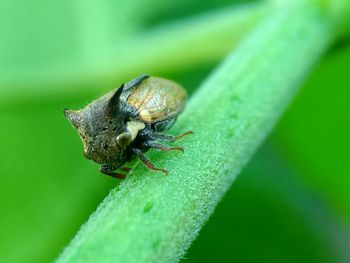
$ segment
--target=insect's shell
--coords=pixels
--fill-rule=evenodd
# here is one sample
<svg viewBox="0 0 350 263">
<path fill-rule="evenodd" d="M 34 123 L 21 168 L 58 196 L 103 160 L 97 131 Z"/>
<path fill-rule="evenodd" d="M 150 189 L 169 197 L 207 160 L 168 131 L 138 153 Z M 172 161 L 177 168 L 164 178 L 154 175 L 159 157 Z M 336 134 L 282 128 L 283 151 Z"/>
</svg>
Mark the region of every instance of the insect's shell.
<svg viewBox="0 0 350 263">
<path fill-rule="evenodd" d="M 137 119 L 145 123 L 153 123 L 175 118 L 183 111 L 186 102 L 187 94 L 185 90 L 178 84 L 169 80 L 150 76 L 142 81 L 141 84 L 136 87 L 127 98 L 127 104 L 131 106 L 135 110 Z"/>
</svg>

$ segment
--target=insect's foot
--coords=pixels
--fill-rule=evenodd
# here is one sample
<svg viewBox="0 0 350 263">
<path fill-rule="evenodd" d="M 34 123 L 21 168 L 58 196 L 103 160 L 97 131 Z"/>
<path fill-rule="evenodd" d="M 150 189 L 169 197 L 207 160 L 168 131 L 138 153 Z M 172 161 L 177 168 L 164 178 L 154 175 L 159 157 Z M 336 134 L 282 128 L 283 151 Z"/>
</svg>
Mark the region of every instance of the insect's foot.
<svg viewBox="0 0 350 263">
<path fill-rule="evenodd" d="M 162 172 L 166 175 L 168 175 L 168 170 L 162 168 L 158 168 L 154 167 L 155 169 L 154 170 Z"/>
</svg>

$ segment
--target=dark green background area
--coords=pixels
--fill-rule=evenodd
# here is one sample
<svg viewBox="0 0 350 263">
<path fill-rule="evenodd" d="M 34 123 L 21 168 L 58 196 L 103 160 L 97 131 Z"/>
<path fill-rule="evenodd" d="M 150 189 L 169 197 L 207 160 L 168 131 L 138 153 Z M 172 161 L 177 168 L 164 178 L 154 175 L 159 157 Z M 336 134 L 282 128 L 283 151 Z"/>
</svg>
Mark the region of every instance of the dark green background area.
<svg viewBox="0 0 350 263">
<path fill-rule="evenodd" d="M 28 83 L 11 87 L 0 84 L 1 97 L 9 97 L 8 93 L 20 94 L 9 100 L 1 99 L 0 112 L 0 201 L 0 262 L 46 262 L 54 260 L 111 189 L 120 182 L 99 174 L 97 165 L 83 158 L 81 143 L 78 136 L 62 114 L 63 107 L 79 108 L 112 87 L 104 86 L 112 80 L 108 79 L 98 85 L 93 82 L 89 88 L 71 86 L 82 92 L 62 94 L 30 95 L 39 84 L 29 77 L 49 68 L 75 68 L 84 63 L 82 45 L 87 48 L 96 47 L 89 58 L 93 61 L 109 53 L 118 39 L 156 26 L 190 17 L 196 14 L 231 6 L 232 1 L 158 1 L 140 1 L 138 13 L 130 13 L 129 20 L 125 21 L 113 14 L 132 11 L 132 5 L 118 6 L 118 2 L 112 1 L 93 3 L 63 1 L 55 4 L 41 1 L 1 2 L 0 9 L 0 36 L 0 61 L 1 79 L 28 76 Z M 350 245 L 349 235 L 350 207 L 350 112 L 349 108 L 350 96 L 350 45 L 336 46 L 320 61 L 275 129 L 227 194 L 190 249 L 183 262 L 346 262 L 350 260 L 347 250 Z M 168 72 L 166 76 L 183 84 L 191 95 L 218 64 L 209 63 L 196 68 Z M 100 24 L 94 24 L 96 18 Z"/>
</svg>

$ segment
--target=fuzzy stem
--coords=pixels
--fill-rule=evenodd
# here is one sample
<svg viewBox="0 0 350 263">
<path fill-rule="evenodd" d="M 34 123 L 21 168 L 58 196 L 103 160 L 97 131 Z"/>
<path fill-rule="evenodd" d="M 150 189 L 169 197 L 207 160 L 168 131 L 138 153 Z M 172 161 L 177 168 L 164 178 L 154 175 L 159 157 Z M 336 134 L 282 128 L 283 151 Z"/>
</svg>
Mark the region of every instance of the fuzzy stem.
<svg viewBox="0 0 350 263">
<path fill-rule="evenodd" d="M 166 167 L 170 172 L 169 176 L 148 171 L 141 165 L 137 166 L 133 174 L 124 182 L 110 193 L 58 259 L 58 262 L 176 262 L 182 257 L 204 223 L 213 211 L 217 203 L 274 125 L 312 66 L 332 42 L 336 33 L 335 20 L 340 20 L 324 12 L 316 1 L 300 1 L 280 1 L 272 7 L 271 14 L 227 59 L 212 75 L 192 98 L 187 108 L 176 125 L 175 132 L 181 132 L 191 129 L 195 132 L 195 136 L 189 137 L 180 142 L 186 147 L 185 154 L 168 154 L 152 152 L 148 154 L 158 167 Z"/>
</svg>

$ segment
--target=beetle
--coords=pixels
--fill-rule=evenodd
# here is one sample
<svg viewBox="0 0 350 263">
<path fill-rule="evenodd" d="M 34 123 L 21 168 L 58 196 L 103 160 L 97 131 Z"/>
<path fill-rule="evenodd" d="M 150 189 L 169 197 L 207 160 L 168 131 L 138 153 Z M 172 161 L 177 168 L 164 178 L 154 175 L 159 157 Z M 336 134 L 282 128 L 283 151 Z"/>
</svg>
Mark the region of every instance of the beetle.
<svg viewBox="0 0 350 263">
<path fill-rule="evenodd" d="M 84 156 L 89 159 L 101 164 L 100 171 L 104 174 L 120 179 L 124 179 L 126 175 L 115 171 L 118 170 L 129 172 L 131 168 L 123 167 L 125 163 L 129 161 L 136 155 L 150 170 L 158 171 L 168 174 L 167 170 L 162 168 L 158 168 L 145 156 L 145 152 L 152 148 L 162 151 L 170 151 L 175 150 L 184 151 L 184 147 L 169 147 L 160 143 L 162 141 L 174 142 L 188 134 L 192 134 L 191 130 L 177 136 L 162 133 L 169 129 L 175 122 L 178 116 L 184 109 L 187 97 L 187 93 L 183 87 L 173 81 L 162 78 L 146 75 L 142 75 L 132 80 L 123 84 L 117 89 L 110 92 L 92 102 L 82 109 L 76 111 L 74 110 L 64 109 L 64 114 L 77 130 L 82 140 L 84 147 Z"/>
</svg>

